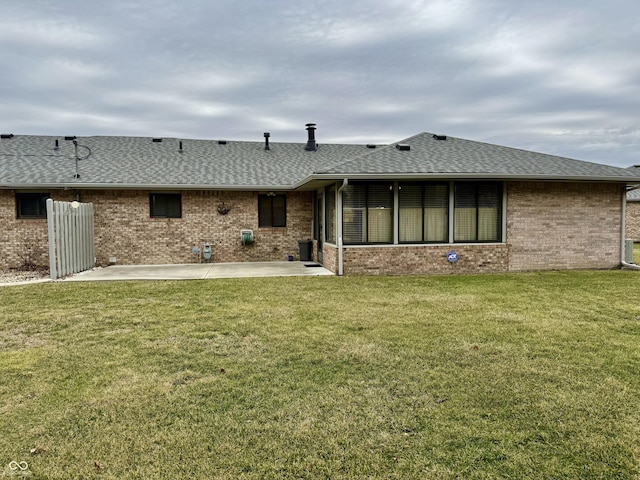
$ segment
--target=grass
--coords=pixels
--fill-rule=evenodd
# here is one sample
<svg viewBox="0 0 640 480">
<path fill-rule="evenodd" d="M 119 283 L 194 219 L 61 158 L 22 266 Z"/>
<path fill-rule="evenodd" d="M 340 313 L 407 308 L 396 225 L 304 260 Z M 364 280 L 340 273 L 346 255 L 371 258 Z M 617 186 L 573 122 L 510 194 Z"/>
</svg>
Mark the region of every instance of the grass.
<svg viewBox="0 0 640 480">
<path fill-rule="evenodd" d="M 438 277 L 321 277 L 159 282 L 57 283 L 0 288 L 0 468 L 7 475 L 10 462 L 27 462 L 31 478 L 96 478 L 108 479 L 205 478 L 240 479 L 277 478 L 330 479 L 351 478 L 481 478 L 638 478 L 640 474 L 640 332 L 639 271 L 598 271 Z"/>
</svg>

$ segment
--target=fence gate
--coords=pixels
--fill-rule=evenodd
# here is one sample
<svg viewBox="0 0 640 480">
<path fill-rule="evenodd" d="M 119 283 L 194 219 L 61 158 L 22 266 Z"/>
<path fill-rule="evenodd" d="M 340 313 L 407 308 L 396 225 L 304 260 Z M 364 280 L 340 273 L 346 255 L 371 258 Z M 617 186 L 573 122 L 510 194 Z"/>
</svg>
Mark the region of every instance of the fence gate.
<svg viewBox="0 0 640 480">
<path fill-rule="evenodd" d="M 94 225 L 94 209 L 92 203 L 64 202 L 47 199 L 46 204 L 48 224 L 49 257 L 50 265 L 50 275 L 53 280 L 64 276 L 93 268 L 95 264 Z"/>
</svg>

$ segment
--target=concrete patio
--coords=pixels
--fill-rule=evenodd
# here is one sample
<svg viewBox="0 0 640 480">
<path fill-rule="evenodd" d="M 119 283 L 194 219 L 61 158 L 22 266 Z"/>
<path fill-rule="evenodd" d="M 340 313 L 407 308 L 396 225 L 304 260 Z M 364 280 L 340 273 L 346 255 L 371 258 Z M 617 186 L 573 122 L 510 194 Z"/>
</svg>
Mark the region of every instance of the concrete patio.
<svg viewBox="0 0 640 480">
<path fill-rule="evenodd" d="M 103 268 L 97 268 L 76 274 L 61 280 L 62 281 L 90 281 L 123 280 L 176 280 L 199 279 L 232 278 L 293 276 L 311 276 L 334 275 L 334 273 L 313 262 L 306 262 L 294 261 L 292 262 L 252 262 L 230 263 L 151 265 L 116 265 Z"/>
</svg>

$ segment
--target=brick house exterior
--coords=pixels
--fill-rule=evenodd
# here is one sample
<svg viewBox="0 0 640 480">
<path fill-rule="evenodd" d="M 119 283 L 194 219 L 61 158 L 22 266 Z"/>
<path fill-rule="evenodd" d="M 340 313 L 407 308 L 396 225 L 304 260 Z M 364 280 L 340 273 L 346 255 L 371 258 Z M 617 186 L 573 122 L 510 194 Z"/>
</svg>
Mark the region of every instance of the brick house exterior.
<svg viewBox="0 0 640 480">
<path fill-rule="evenodd" d="M 17 203 L 21 192 L 38 192 L 57 200 L 89 202 L 94 205 L 96 264 L 173 264 L 203 261 L 192 249 L 212 245 L 212 263 L 287 260 L 290 255 L 299 260 L 299 241 L 313 238 L 312 260 L 339 274 L 385 275 L 500 272 L 557 269 L 615 268 L 621 264 L 623 231 L 634 229 L 633 204 L 624 202 L 627 186 L 640 182 L 633 171 L 457 139 L 421 134 L 393 145 L 324 146 L 293 144 L 270 144 L 271 151 L 259 142 L 200 141 L 184 145 L 191 155 L 175 151 L 176 142 L 94 136 L 82 141 L 92 145 L 97 161 L 80 163 L 80 173 L 74 178 L 67 158 L 45 152 L 24 156 L 20 153 L 28 148 L 41 152 L 45 144 L 53 144 L 52 137 L 3 138 L 0 145 L 6 164 L 0 168 L 0 246 L 0 268 L 15 268 L 28 261 L 47 266 L 47 219 L 21 217 Z M 407 227 L 398 218 L 402 204 L 403 186 L 437 185 L 448 185 L 449 233 L 440 242 L 420 241 L 408 244 L 398 232 Z M 459 202 L 457 190 L 461 184 L 493 184 L 500 196 L 495 202 L 497 234 L 489 240 L 456 240 Z M 346 220 L 347 194 L 359 185 L 377 186 L 387 181 L 393 204 L 355 209 L 374 220 L 374 213 L 387 212 L 389 239 L 344 243 L 339 233 L 354 226 L 361 228 L 366 219 Z M 176 217 L 156 218 L 150 214 L 150 196 L 166 191 L 179 196 L 181 211 Z M 286 200 L 286 222 L 282 225 L 263 225 L 260 197 L 279 195 Z M 247 245 L 241 241 L 240 230 L 252 230 L 256 241 Z M 459 260 L 450 263 L 446 255 L 455 250 Z M 476 213 L 481 216 L 486 208 L 480 198 Z M 446 169 L 434 163 L 436 158 Z"/>
</svg>

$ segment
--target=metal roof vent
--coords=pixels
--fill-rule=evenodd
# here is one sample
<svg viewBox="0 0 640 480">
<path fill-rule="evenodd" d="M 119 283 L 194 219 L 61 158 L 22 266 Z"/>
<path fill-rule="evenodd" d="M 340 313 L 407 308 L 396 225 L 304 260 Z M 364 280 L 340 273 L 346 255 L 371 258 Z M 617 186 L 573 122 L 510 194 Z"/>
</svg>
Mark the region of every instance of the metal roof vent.
<svg viewBox="0 0 640 480">
<path fill-rule="evenodd" d="M 440 135 L 434 134 L 433 137 L 434 139 L 439 141 L 443 141 L 447 140 L 447 136 L 445 135 Z"/>
<path fill-rule="evenodd" d="M 316 151 L 317 149 L 317 145 L 315 140 L 315 136 L 316 124 L 314 123 L 309 123 L 307 124 L 306 125 L 306 129 L 308 133 L 308 140 L 306 145 L 305 148 L 306 151 Z"/>
<path fill-rule="evenodd" d="M 401 151 L 410 151 L 411 148 L 410 145 L 406 144 L 396 144 L 396 149 L 397 149 Z"/>
<path fill-rule="evenodd" d="M 181 154 L 184 153 L 183 144 L 183 142 L 181 141 L 179 141 L 179 148 L 178 152 Z"/>
<path fill-rule="evenodd" d="M 269 132 L 265 132 L 264 135 L 265 141 L 265 145 L 264 149 L 265 151 L 269 151 L 270 149 L 269 142 L 270 134 Z"/>
<path fill-rule="evenodd" d="M 0 134 L 0 138 L 5 139 L 10 139 L 14 137 L 14 134 Z"/>
<path fill-rule="evenodd" d="M 63 138 L 67 141 L 76 140 L 77 137 L 74 135 L 72 136 L 66 136 Z"/>
<path fill-rule="evenodd" d="M 377 148 L 377 145 L 373 144 L 367 144 L 366 147 L 370 149 L 374 149 Z"/>
<path fill-rule="evenodd" d="M 218 140 L 218 142 L 216 142 L 220 145 L 225 145 L 227 144 L 227 140 Z"/>
<path fill-rule="evenodd" d="M 152 142 L 155 143 L 161 143 L 163 139 L 159 137 L 154 137 L 156 138 L 152 138 Z"/>
</svg>

